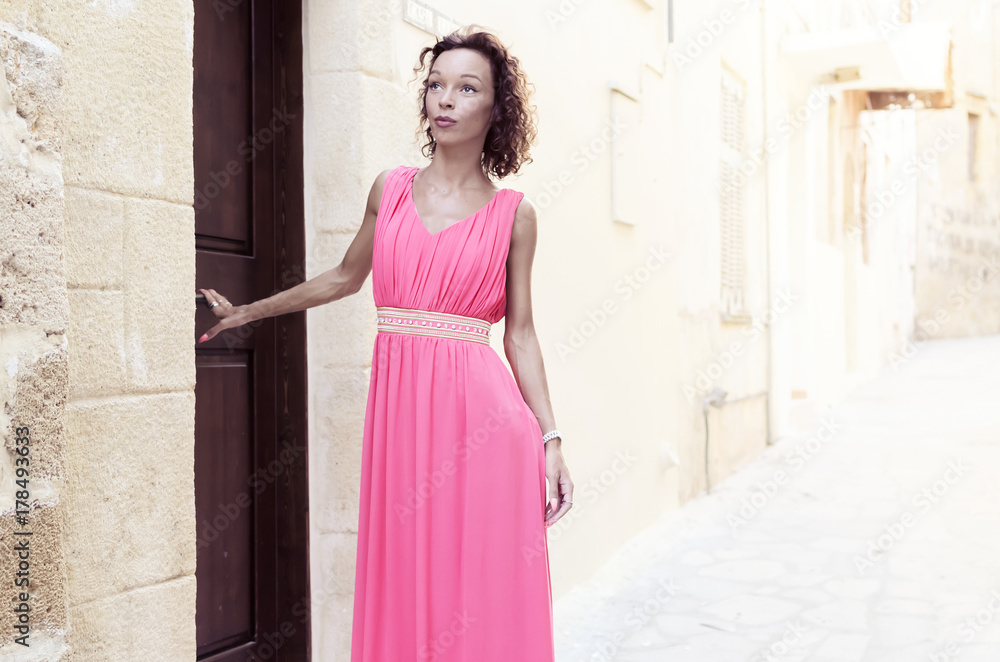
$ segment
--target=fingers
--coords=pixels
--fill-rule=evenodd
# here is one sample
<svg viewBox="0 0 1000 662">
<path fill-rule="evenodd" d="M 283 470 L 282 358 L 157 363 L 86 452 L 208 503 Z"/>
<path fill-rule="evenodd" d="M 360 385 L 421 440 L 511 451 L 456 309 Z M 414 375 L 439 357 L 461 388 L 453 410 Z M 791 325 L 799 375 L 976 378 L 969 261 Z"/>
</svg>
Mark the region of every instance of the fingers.
<svg viewBox="0 0 1000 662">
<path fill-rule="evenodd" d="M 221 329 L 221 324 L 214 326 L 204 333 L 198 341 L 200 343 L 206 342 L 218 334 Z"/>
<path fill-rule="evenodd" d="M 548 480 L 548 499 L 546 503 L 546 521 L 550 518 L 552 512 L 556 511 L 559 506 L 560 502 L 558 480 L 556 480 L 556 476 L 554 476 Z"/>
<path fill-rule="evenodd" d="M 570 503 L 562 502 L 559 508 L 546 521 L 546 527 L 550 527 L 556 523 L 565 513 L 569 511 L 572 506 Z"/>
<path fill-rule="evenodd" d="M 223 296 L 213 289 L 209 288 L 199 289 L 199 291 L 205 295 L 207 306 L 217 314 L 217 315 L 232 308 L 232 304 Z"/>
<path fill-rule="evenodd" d="M 228 314 L 232 306 L 227 299 L 211 288 L 199 288 L 199 292 L 205 296 L 207 307 L 219 318 L 225 318 Z M 219 333 L 222 329 L 222 325 L 218 324 L 210 329 L 198 339 L 198 343 L 202 343 L 209 340 Z"/>
<path fill-rule="evenodd" d="M 207 307 L 219 318 L 223 320 L 231 315 L 233 310 L 233 305 L 227 299 L 212 288 L 199 288 L 198 291 L 204 295 Z M 199 338 L 198 343 L 203 343 L 214 337 L 226 327 L 220 322 L 205 333 Z"/>
<path fill-rule="evenodd" d="M 561 488 L 563 504 L 572 507 L 574 488 L 573 490 L 573 485 L 569 478 L 568 473 L 564 471 L 561 477 L 562 489 Z"/>
<path fill-rule="evenodd" d="M 209 329 L 199 338 L 198 342 L 201 343 L 211 339 L 226 329 L 231 327 L 232 325 L 225 320 L 221 320 L 219 323 Z"/>
<path fill-rule="evenodd" d="M 549 499 L 547 503 L 547 515 L 545 519 L 545 526 L 549 527 L 556 523 L 562 516 L 572 508 L 573 495 L 573 485 L 569 478 L 567 470 L 563 469 L 549 481 Z"/>
<path fill-rule="evenodd" d="M 548 501 L 545 504 L 545 523 L 550 524 L 554 523 L 553 517 L 559 509 L 559 496 L 553 497 L 550 496 Z"/>
<path fill-rule="evenodd" d="M 204 295 L 207 306 L 212 310 L 219 322 L 199 338 L 198 343 L 206 342 L 224 330 L 238 326 L 245 322 L 240 315 L 241 307 L 234 305 L 225 297 L 212 288 L 199 288 L 198 291 Z"/>
</svg>

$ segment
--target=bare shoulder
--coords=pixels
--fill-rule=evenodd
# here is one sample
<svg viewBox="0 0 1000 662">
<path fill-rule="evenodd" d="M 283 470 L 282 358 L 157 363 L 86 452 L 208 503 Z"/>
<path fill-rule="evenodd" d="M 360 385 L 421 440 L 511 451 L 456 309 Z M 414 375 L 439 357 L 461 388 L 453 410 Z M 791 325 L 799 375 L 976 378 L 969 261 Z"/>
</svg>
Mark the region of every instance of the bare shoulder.
<svg viewBox="0 0 1000 662">
<path fill-rule="evenodd" d="M 385 182 L 387 177 L 394 169 L 390 168 L 382 171 L 376 176 L 370 189 L 367 204 L 367 212 L 377 215 L 381 202 Z"/>
<path fill-rule="evenodd" d="M 526 239 L 533 238 L 537 231 L 537 215 L 535 207 L 527 197 L 523 195 L 515 211 L 515 215 L 512 230 L 512 237 L 518 237 Z"/>
</svg>

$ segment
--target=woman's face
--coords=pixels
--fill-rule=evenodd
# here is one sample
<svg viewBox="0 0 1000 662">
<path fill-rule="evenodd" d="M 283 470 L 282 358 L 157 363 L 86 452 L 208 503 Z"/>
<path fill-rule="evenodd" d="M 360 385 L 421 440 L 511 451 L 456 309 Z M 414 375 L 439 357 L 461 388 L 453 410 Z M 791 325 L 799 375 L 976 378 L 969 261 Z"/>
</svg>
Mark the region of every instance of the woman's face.
<svg viewBox="0 0 1000 662">
<path fill-rule="evenodd" d="M 425 108 L 432 134 L 438 145 L 452 145 L 468 142 L 483 144 L 490 126 L 494 100 L 493 83 L 489 62 L 480 52 L 466 48 L 455 48 L 441 53 L 432 66 L 427 81 Z M 450 123 L 437 121 L 447 117 L 455 121 Z"/>
</svg>

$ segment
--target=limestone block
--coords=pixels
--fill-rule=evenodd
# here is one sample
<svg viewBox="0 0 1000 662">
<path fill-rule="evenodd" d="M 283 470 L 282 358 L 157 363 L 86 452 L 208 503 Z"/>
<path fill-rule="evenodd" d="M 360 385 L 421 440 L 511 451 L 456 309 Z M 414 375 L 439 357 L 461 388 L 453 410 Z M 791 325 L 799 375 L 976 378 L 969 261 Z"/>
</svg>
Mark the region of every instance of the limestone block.
<svg viewBox="0 0 1000 662">
<path fill-rule="evenodd" d="M 323 231 L 314 233 L 308 238 L 305 270 L 306 278 L 312 278 L 338 265 L 343 259 L 357 232 L 357 229 L 346 231 L 350 233 Z M 296 274 L 301 282 L 301 274 Z"/>
<path fill-rule="evenodd" d="M 142 660 L 155 660 L 159 662 L 189 662 L 196 658 L 196 578 L 190 575 L 69 608 L 69 615 L 72 628 L 67 637 L 72 650 L 66 662 L 136 662 Z"/>
<path fill-rule="evenodd" d="M 125 365 L 123 319 L 123 293 L 119 291 L 70 290 L 68 294 L 70 306 L 70 319 L 67 337 L 70 357 L 69 368 L 70 398 L 96 397 L 122 393 L 125 389 Z"/>
<path fill-rule="evenodd" d="M 376 310 L 372 295 L 370 274 L 361 290 L 352 296 L 309 310 L 307 316 L 310 364 L 325 367 L 370 366 L 377 329 Z M 336 338 L 336 342 L 329 341 Z"/>
<path fill-rule="evenodd" d="M 0 63 L 3 67 L 5 81 L 0 86 L 0 111 L 4 116 L 4 121 L 0 123 L 0 141 L 7 158 L 27 169 L 37 171 L 47 177 L 60 178 L 59 154 L 61 150 L 60 130 L 57 121 L 62 111 L 62 76 L 63 64 L 60 51 L 53 43 L 37 34 L 21 30 L 8 23 L 0 22 Z"/>
<path fill-rule="evenodd" d="M 317 573 L 317 581 L 310 587 L 313 609 L 331 604 L 334 597 L 353 597 L 354 587 L 357 549 L 357 537 L 355 533 L 328 533 L 318 536 L 319 557 L 322 561 Z"/>
<path fill-rule="evenodd" d="M 324 71 L 361 71 L 371 76 L 391 79 L 394 67 L 393 30 L 402 19 L 402 8 L 398 3 L 381 0 L 363 0 L 346 4 L 330 3 L 310 3 L 307 26 L 309 51 L 308 60 L 311 64 L 311 74 Z"/>
<path fill-rule="evenodd" d="M 142 586 L 196 572 L 194 477 L 194 393 L 190 392 L 70 404 L 67 414 L 66 482 L 62 492 L 66 515 L 64 539 L 70 600 L 73 606 Z M 131 623 L 136 633 L 144 630 L 130 614 L 121 624 Z"/>
<path fill-rule="evenodd" d="M 10 466 L 13 467 L 16 448 L 14 427 L 28 427 L 30 442 L 30 480 L 34 483 L 41 481 L 51 484 L 62 479 L 64 472 L 63 462 L 64 452 L 64 413 L 67 397 L 68 352 L 60 346 L 34 359 L 19 359 L 16 364 L 15 388 L 13 401 L 7 403 L 10 413 L 11 428 L 4 431 L 5 450 L 10 457 Z M 39 485 L 34 485 L 30 491 L 35 494 Z M 8 502 L 5 494 L 2 502 Z"/>
<path fill-rule="evenodd" d="M 194 208 L 157 201 L 131 199 L 126 201 L 124 241 L 124 271 L 126 275 L 124 308 L 125 358 L 128 390 L 132 392 L 152 392 L 193 390 L 195 383 L 194 347 L 195 343 L 195 281 Z"/>
<path fill-rule="evenodd" d="M 375 179 L 380 172 L 403 164 L 424 165 L 410 156 L 415 152 L 418 111 L 416 92 L 397 84 L 358 73 L 326 73 L 310 80 L 312 104 L 325 110 L 323 116 L 314 120 L 312 139 L 314 146 L 308 157 L 307 176 L 311 176 L 313 214 L 311 220 L 316 230 L 355 233 L 363 220 L 368 194 Z M 325 118 L 356 117 L 357 122 L 345 123 Z"/>
<path fill-rule="evenodd" d="M 314 378 L 312 387 L 313 401 L 310 408 L 313 413 L 314 423 L 310 446 L 313 450 L 312 472 L 321 478 L 313 482 L 311 500 L 315 527 L 320 531 L 357 532 L 361 460 L 364 422 L 371 370 L 358 368 L 326 369 Z"/>
<path fill-rule="evenodd" d="M 311 220 L 318 230 L 342 230 L 359 226 L 363 217 L 367 195 L 376 172 L 365 185 L 358 164 L 363 163 L 363 141 L 358 136 L 359 126 L 335 121 L 323 121 L 323 117 L 317 117 L 314 121 L 313 148 L 309 157 L 313 165 L 305 171 L 314 181 L 306 187 L 313 190 L 312 203 L 314 210 Z M 325 109 L 324 118 L 346 117 L 354 115 L 360 100 L 363 75 L 356 73 L 338 73 L 315 77 L 310 83 L 313 106 Z"/>
<path fill-rule="evenodd" d="M 43 177 L 1 159 L 0 161 L 0 217 L 3 221 L 4 231 L 0 233 L 0 327 L 13 324 L 42 327 L 48 334 L 64 333 L 67 316 L 65 285 L 61 258 L 63 202 L 58 181 Z"/>
<path fill-rule="evenodd" d="M 349 659 L 357 547 L 357 535 L 348 533 L 332 533 L 319 536 L 320 557 L 323 561 L 322 565 L 314 574 L 317 578 L 311 589 L 313 617 L 312 622 L 321 643 L 319 648 L 328 659 Z"/>
<path fill-rule="evenodd" d="M 136 3 L 64 3 L 44 17 L 44 35 L 63 49 L 63 110 L 59 118 L 63 131 L 63 171 L 67 184 L 111 191 L 131 196 L 155 198 L 189 205 L 193 203 L 192 119 L 193 55 L 193 3 L 170 0 L 141 6 Z"/>
<path fill-rule="evenodd" d="M 36 25 L 39 12 L 44 11 L 44 7 L 39 7 L 36 0 L 5 0 L 4 4 L 0 6 L 0 20 L 16 23 L 18 28 L 25 29 L 30 29 L 26 26 L 32 26 Z"/>
<path fill-rule="evenodd" d="M 103 192 L 71 187 L 65 191 L 66 200 L 65 244 L 64 252 L 67 283 L 70 288 L 122 289 L 122 258 L 124 223 L 124 202 L 121 197 Z"/>
</svg>

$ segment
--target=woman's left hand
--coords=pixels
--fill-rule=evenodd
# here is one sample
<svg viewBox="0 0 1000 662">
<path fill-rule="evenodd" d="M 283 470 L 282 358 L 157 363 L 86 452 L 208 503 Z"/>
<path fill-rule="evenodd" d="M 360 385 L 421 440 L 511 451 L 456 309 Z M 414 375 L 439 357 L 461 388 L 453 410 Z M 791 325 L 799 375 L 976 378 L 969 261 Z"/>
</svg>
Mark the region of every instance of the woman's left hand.
<svg viewBox="0 0 1000 662">
<path fill-rule="evenodd" d="M 573 485 L 560 448 L 561 439 L 555 443 L 551 441 L 546 443 L 545 454 L 549 498 L 546 505 L 545 522 L 546 527 L 551 526 L 563 516 L 572 506 Z"/>
</svg>

